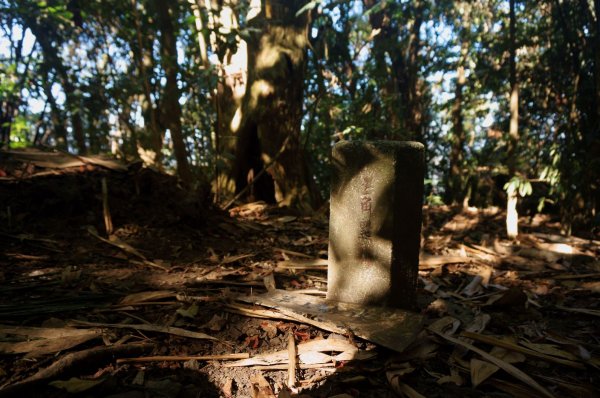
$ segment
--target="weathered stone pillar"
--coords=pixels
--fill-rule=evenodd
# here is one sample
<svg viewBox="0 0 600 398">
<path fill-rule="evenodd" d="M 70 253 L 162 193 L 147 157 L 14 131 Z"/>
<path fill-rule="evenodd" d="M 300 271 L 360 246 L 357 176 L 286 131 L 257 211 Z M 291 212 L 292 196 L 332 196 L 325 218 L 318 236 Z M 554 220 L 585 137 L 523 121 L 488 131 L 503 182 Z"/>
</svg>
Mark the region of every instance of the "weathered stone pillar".
<svg viewBox="0 0 600 398">
<path fill-rule="evenodd" d="M 333 146 L 332 173 L 327 299 L 369 305 L 381 305 L 409 309 L 414 309 L 416 302 L 416 288 L 422 216 L 422 202 L 424 179 L 424 147 L 421 143 L 386 141 L 360 142 L 343 141 Z"/>
</svg>

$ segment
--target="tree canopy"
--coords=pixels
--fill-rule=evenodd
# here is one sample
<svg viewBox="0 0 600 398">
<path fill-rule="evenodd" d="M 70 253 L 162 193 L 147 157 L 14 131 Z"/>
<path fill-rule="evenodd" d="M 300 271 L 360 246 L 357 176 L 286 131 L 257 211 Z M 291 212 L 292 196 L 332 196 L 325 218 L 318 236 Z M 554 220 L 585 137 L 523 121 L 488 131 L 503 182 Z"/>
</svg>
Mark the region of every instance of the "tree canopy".
<svg viewBox="0 0 600 398">
<path fill-rule="evenodd" d="M 508 197 L 531 197 L 520 202 L 521 211 L 551 210 L 560 214 L 566 233 L 574 225 L 588 225 L 600 212 L 600 0 L 526 2 L 517 0 L 436 1 L 372 0 L 210 0 L 164 1 L 0 0 L 0 142 L 4 149 L 40 144 L 80 153 L 108 153 L 128 161 L 140 160 L 159 169 L 176 171 L 184 186 L 210 183 L 216 199 L 223 204 L 238 194 L 310 211 L 320 207 L 328 193 L 330 147 L 337 140 L 415 140 L 426 144 L 426 202 L 482 206 L 504 204 Z"/>
</svg>

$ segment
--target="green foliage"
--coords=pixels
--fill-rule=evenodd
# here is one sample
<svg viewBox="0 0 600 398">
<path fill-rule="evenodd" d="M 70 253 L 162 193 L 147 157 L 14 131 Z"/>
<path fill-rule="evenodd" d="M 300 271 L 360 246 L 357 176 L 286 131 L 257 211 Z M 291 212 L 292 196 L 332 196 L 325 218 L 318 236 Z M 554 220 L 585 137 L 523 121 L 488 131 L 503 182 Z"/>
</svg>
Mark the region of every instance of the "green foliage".
<svg viewBox="0 0 600 398">
<path fill-rule="evenodd" d="M 12 121 L 10 134 L 11 140 L 11 148 L 23 148 L 31 145 L 30 137 L 29 136 L 30 124 L 28 118 L 24 115 L 19 115 Z"/>
<path fill-rule="evenodd" d="M 519 87 L 519 137 L 516 148 L 515 176 L 507 175 L 509 110 L 509 62 L 508 8 L 506 0 L 468 1 L 308 0 L 298 3 L 295 21 L 309 19 L 301 145 L 310 160 L 309 167 L 325 197 L 328 191 L 330 147 L 338 139 L 415 139 L 426 143 L 429 183 L 426 187 L 426 202 L 436 205 L 449 198 L 450 187 L 481 207 L 497 203 L 503 191 L 538 197 L 531 182 L 541 179 L 548 187 L 541 195 L 539 211 L 549 203 L 558 208 L 565 224 L 582 222 L 600 211 L 600 142 L 597 131 L 600 121 L 600 74 L 598 48 L 597 15 L 585 7 L 556 1 L 518 2 L 516 13 L 517 72 Z M 130 160 L 154 148 L 155 131 L 166 133 L 162 119 L 166 77 L 160 57 L 160 32 L 155 6 L 151 0 L 87 2 L 81 1 L 0 0 L 0 38 L 4 47 L 0 55 L 0 98 L 2 125 L 9 129 L 11 145 L 24 145 L 46 136 L 51 145 L 65 140 L 69 149 L 75 148 L 74 131 L 79 117 L 87 148 L 94 153 L 111 151 Z M 217 136 L 218 126 L 228 124 L 214 98 L 226 98 L 223 64 L 244 40 L 257 44 L 267 19 L 264 13 L 249 21 L 250 1 L 242 1 L 230 10 L 237 24 L 225 30 L 218 20 L 221 10 L 200 6 L 199 14 L 192 11 L 188 2 L 169 1 L 177 37 L 177 58 L 183 136 L 194 172 L 213 179 L 216 171 L 235 161 L 231 150 L 216 149 L 225 138 Z M 173 167 L 173 148 L 167 143 L 159 149 L 163 155 L 162 166 Z M 203 63 L 198 45 L 202 39 L 208 48 L 209 66 Z M 25 32 L 36 40 L 24 39 L 18 32 Z M 464 71 L 464 82 L 459 83 L 458 71 Z"/>
<path fill-rule="evenodd" d="M 503 188 L 509 195 L 511 194 L 518 193 L 519 196 L 524 197 L 530 195 L 532 192 L 532 183 L 520 176 L 515 176 L 510 179 L 510 181 L 505 184 Z"/>
</svg>

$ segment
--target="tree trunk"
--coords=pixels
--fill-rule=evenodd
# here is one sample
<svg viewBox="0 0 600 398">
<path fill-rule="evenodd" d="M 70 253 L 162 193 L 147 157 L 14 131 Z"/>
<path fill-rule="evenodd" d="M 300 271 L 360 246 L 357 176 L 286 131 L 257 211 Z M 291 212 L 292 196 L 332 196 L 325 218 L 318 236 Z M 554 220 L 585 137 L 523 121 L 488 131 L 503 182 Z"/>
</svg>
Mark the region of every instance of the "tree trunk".
<svg viewBox="0 0 600 398">
<path fill-rule="evenodd" d="M 12 123 L 16 115 L 17 107 L 11 99 L 11 95 L 5 100 L 0 102 L 0 149 L 4 150 L 8 150 L 10 147 L 10 135 Z"/>
<path fill-rule="evenodd" d="M 380 84 L 380 93 L 381 99 L 384 103 L 385 117 L 389 131 L 375 132 L 372 138 L 386 139 L 423 141 L 423 113 L 421 107 L 421 94 L 419 88 L 419 68 L 420 64 L 419 55 L 421 44 L 419 34 L 423 19 L 424 5 L 422 1 L 417 1 L 408 6 L 404 15 L 412 15 L 412 21 L 409 16 L 402 23 L 410 27 L 404 36 L 399 27 L 401 22 L 393 24 L 390 19 L 396 18 L 389 9 L 390 5 L 380 11 L 374 12 L 369 15 L 369 19 L 373 32 L 378 32 L 373 39 L 373 56 L 379 78 L 384 79 Z M 365 9 L 370 9 L 379 4 L 376 0 L 363 0 Z M 387 57 L 392 62 L 388 65 Z"/>
<path fill-rule="evenodd" d="M 452 112 L 453 131 L 451 138 L 449 164 L 450 162 L 448 185 L 447 203 L 455 204 L 462 202 L 464 179 L 463 171 L 464 163 L 464 148 L 466 139 L 463 122 L 463 89 L 465 82 L 465 73 L 464 66 L 460 65 L 457 69 L 457 74 L 455 92 L 455 97 Z"/>
<path fill-rule="evenodd" d="M 595 165 L 600 164 L 600 134 L 600 0 L 594 0 L 594 10 L 595 12 L 593 16 L 595 29 L 594 42 L 594 61 L 595 103 L 596 107 L 594 124 L 596 128 L 596 131 L 592 133 L 594 138 L 592 143 L 591 158 Z M 592 204 L 593 208 L 594 216 L 600 215 L 600 172 L 596 166 L 592 179 L 593 183 L 589 185 L 594 186 L 593 199 L 596 202 Z"/>
<path fill-rule="evenodd" d="M 164 139 L 164 132 L 159 123 L 159 111 L 152 97 L 152 86 L 151 75 L 148 71 L 148 69 L 152 70 L 154 63 L 152 55 L 152 45 L 148 46 L 147 42 L 148 34 L 142 35 L 142 29 L 140 25 L 140 18 L 137 7 L 137 0 L 131 0 L 133 17 L 132 21 L 135 29 L 136 41 L 137 47 L 133 45 L 133 52 L 142 83 L 143 89 L 142 114 L 150 136 L 148 142 L 138 142 L 138 151 L 145 163 L 152 164 L 159 169 L 162 169 L 162 151 Z M 144 147 L 151 147 L 151 153 L 147 151 Z M 150 47 L 149 51 L 146 49 Z"/>
<path fill-rule="evenodd" d="M 166 76 L 166 80 L 161 117 L 164 125 L 169 129 L 174 148 L 178 175 L 183 183 L 189 187 L 193 179 L 188 161 L 186 148 L 182 131 L 181 116 L 181 107 L 179 101 L 180 94 L 177 83 L 178 65 L 177 60 L 176 37 L 172 21 L 172 15 L 173 9 L 167 1 L 163 0 L 155 0 L 155 4 L 158 16 L 158 21 L 161 35 L 160 42 L 161 62 Z"/>
<path fill-rule="evenodd" d="M 66 151 L 68 147 L 67 135 L 67 131 L 64 123 L 64 119 L 61 111 L 51 91 L 51 84 L 47 79 L 48 75 L 46 72 L 46 80 L 42 83 L 44 92 L 50 105 L 50 117 L 52 122 L 56 144 L 57 147 Z"/>
<path fill-rule="evenodd" d="M 268 175 L 274 182 L 274 194 L 276 200 L 280 205 L 292 207 L 308 213 L 320 206 L 321 200 L 307 165 L 300 138 L 301 130 L 302 108 L 306 59 L 308 18 L 306 12 L 296 17 L 296 12 L 304 5 L 304 1 L 295 0 L 278 3 L 271 1 L 259 17 L 253 18 L 250 24 L 261 32 L 248 41 L 248 83 L 242 106 L 242 126 L 239 131 L 234 176 L 238 192 L 248 184 L 248 178 L 258 174 L 264 165 L 269 165 L 265 181 L 255 191 L 257 196 L 268 197 L 272 192 Z"/>
<path fill-rule="evenodd" d="M 41 47 L 44 58 L 44 64 L 47 65 L 47 69 L 53 69 L 56 73 L 62 85 L 65 96 L 65 106 L 66 110 L 70 116 L 72 128 L 76 146 L 80 154 L 86 154 L 87 148 L 81 113 L 81 102 L 74 83 L 71 78 L 67 69 L 59 56 L 57 48 L 59 48 L 58 44 L 53 43 L 48 33 L 52 31 L 53 27 L 39 24 L 36 18 L 30 16 L 24 20 L 28 27 L 34 35 Z"/>
<path fill-rule="evenodd" d="M 516 149 L 519 140 L 518 123 L 518 85 L 516 71 L 516 29 L 515 6 L 515 0 L 510 0 L 510 17 L 509 26 L 510 42 L 510 102 L 509 106 L 510 110 L 509 141 L 508 146 L 507 161 L 509 173 L 509 178 L 515 177 L 517 170 L 517 154 Z M 506 221 L 508 237 L 512 239 L 516 238 L 518 234 L 518 215 L 517 211 L 518 193 L 518 189 L 512 189 L 508 191 L 507 202 L 507 214 Z"/>
<path fill-rule="evenodd" d="M 235 30 L 239 28 L 237 10 L 237 0 L 231 0 L 225 1 L 219 6 L 210 0 L 205 0 L 205 9 L 207 10 L 208 20 L 207 26 L 212 32 L 209 37 L 213 53 L 218 54 L 219 62 L 216 66 L 218 80 L 214 102 L 217 117 L 214 140 L 214 148 L 216 153 L 215 166 L 215 175 L 213 187 L 216 203 L 222 199 L 233 197 L 236 191 L 236 185 L 234 169 L 236 161 L 235 156 L 242 125 L 242 102 L 247 90 L 248 78 L 248 52 L 246 40 L 236 36 L 237 48 L 227 48 L 222 36 L 218 36 L 216 30 L 221 35 L 232 35 Z M 253 19 L 253 9 L 252 4 L 245 18 L 248 20 Z"/>
<path fill-rule="evenodd" d="M 461 37 L 461 50 L 457 68 L 457 74 L 455 90 L 455 97 L 452 112 L 453 133 L 452 131 L 450 149 L 448 187 L 447 202 L 453 204 L 460 203 L 464 204 L 469 201 L 465 191 L 466 176 L 463 171 L 465 165 L 464 158 L 465 145 L 467 139 L 464 127 L 463 109 L 464 105 L 463 90 L 466 82 L 465 67 L 467 60 L 469 45 L 468 37 L 470 28 L 470 17 L 467 11 L 464 16 L 462 31 L 459 37 Z"/>
</svg>

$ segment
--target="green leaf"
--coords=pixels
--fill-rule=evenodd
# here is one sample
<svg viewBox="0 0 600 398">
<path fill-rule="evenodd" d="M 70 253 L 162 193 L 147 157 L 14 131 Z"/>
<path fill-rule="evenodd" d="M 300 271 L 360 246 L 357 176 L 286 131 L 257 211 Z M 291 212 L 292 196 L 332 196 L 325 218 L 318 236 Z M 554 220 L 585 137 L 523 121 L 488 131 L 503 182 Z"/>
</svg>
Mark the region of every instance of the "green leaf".
<svg viewBox="0 0 600 398">
<path fill-rule="evenodd" d="M 306 11 L 308 11 L 314 9 L 314 8 L 322 3 L 322 0 L 312 0 L 297 11 L 295 15 L 297 17 Z"/>
<path fill-rule="evenodd" d="M 537 208 L 537 212 L 540 213 L 541 213 L 545 205 L 546 198 L 545 197 L 541 197 L 543 198 L 540 198 Z"/>
<path fill-rule="evenodd" d="M 530 195 L 532 192 L 532 186 L 530 182 L 528 181 L 520 180 L 518 188 L 519 194 L 522 198 L 523 197 Z"/>
</svg>

